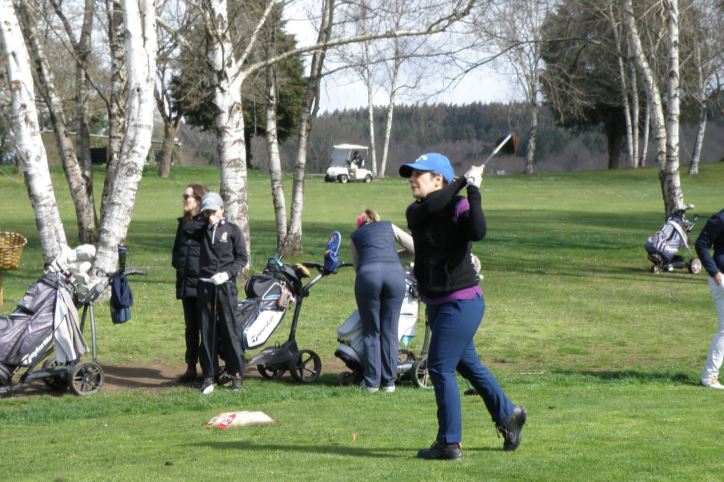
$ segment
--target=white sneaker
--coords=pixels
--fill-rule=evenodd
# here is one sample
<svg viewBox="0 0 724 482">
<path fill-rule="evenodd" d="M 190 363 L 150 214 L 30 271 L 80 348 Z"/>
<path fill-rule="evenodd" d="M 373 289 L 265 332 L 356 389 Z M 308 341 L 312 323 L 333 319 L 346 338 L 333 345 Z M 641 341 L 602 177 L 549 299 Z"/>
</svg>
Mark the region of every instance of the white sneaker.
<svg viewBox="0 0 724 482">
<path fill-rule="evenodd" d="M 724 390 L 724 385 L 720 384 L 716 376 L 706 379 L 702 379 L 701 382 L 702 385 L 709 388 Z"/>
<path fill-rule="evenodd" d="M 395 385 L 388 385 L 390 386 L 386 386 L 382 387 L 382 391 L 386 393 L 394 393 L 396 389 Z"/>
<path fill-rule="evenodd" d="M 215 386 L 213 382 L 213 379 L 209 378 L 205 378 L 202 384 L 201 391 L 202 394 L 205 395 L 211 394 L 214 390 Z"/>
<path fill-rule="evenodd" d="M 369 393 L 373 393 L 378 392 L 379 388 L 375 387 L 371 387 L 367 386 L 363 381 L 362 384 L 360 386 L 361 390 L 366 392 Z"/>
</svg>

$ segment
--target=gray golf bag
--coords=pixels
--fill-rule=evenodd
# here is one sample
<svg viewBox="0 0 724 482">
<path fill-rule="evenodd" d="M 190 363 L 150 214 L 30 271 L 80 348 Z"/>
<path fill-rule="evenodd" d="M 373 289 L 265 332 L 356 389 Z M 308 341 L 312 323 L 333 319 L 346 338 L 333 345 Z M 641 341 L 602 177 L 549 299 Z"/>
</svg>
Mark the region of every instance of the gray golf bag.
<svg viewBox="0 0 724 482">
<path fill-rule="evenodd" d="M 70 282 L 64 274 L 54 271 L 51 265 L 38 281 L 30 286 L 14 311 L 6 317 L 0 317 L 0 386 L 8 384 L 17 367 L 32 366 L 48 353 L 52 346 L 55 352 L 55 359 L 60 365 L 74 361 L 87 352 L 88 348 L 78 327 L 78 313 L 73 301 Z"/>
</svg>

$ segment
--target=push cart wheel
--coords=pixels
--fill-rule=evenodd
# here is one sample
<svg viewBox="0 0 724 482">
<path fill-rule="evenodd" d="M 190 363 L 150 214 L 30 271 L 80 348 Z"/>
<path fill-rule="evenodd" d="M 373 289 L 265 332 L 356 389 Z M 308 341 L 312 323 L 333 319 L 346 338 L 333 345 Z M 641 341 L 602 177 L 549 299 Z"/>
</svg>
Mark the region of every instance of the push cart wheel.
<svg viewBox="0 0 724 482">
<path fill-rule="evenodd" d="M 296 381 L 304 383 L 311 383 L 317 380 L 321 373 L 321 359 L 315 352 L 311 350 L 304 349 L 299 351 L 296 361 L 292 370 L 290 370 L 292 376 Z"/>
<path fill-rule="evenodd" d="M 285 371 L 284 369 L 280 368 L 275 368 L 262 364 L 257 365 L 257 369 L 261 376 L 265 379 L 272 379 L 277 380 L 281 379 Z"/>
<path fill-rule="evenodd" d="M 650 270 L 652 274 L 658 274 L 660 272 L 660 268 L 656 265 L 653 265 Z"/>
<path fill-rule="evenodd" d="M 104 381 L 104 374 L 102 368 L 95 362 L 82 362 L 75 365 L 70 369 L 68 385 L 73 393 L 83 396 L 93 394 L 100 390 Z"/>
<path fill-rule="evenodd" d="M 693 274 L 697 274 L 701 271 L 702 267 L 701 261 L 697 258 L 692 258 L 687 265 L 688 271 Z"/>
<path fill-rule="evenodd" d="M 68 387 L 68 383 L 61 375 L 56 375 L 43 378 L 43 381 L 49 388 L 57 390 L 64 389 Z M 64 366 L 64 364 L 60 363 L 54 358 L 50 358 L 43 363 L 43 370 L 52 369 Z"/>
<path fill-rule="evenodd" d="M 341 386 L 358 385 L 362 380 L 362 373 L 358 372 L 345 371 L 345 372 L 340 373 L 337 377 L 338 384 Z"/>
<path fill-rule="evenodd" d="M 432 383 L 428 372 L 427 361 L 427 357 L 428 356 L 424 355 L 417 359 L 412 366 L 413 378 L 416 384 L 421 388 L 429 389 L 432 388 Z"/>
</svg>

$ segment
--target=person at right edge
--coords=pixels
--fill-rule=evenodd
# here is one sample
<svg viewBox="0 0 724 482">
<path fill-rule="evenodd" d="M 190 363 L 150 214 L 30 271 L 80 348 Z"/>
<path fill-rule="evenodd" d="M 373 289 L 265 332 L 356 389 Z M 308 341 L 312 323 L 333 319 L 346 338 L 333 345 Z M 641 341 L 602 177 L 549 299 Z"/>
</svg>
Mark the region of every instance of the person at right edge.
<svg viewBox="0 0 724 482">
<path fill-rule="evenodd" d="M 427 315 L 432 334 L 428 355 L 428 369 L 434 389 L 437 405 L 438 433 L 430 448 L 418 451 L 417 456 L 423 459 L 457 460 L 461 458 L 462 420 L 460 394 L 455 375 L 456 370 L 469 381 L 481 396 L 498 430 L 504 437 L 503 450 L 516 450 L 520 444 L 522 428 L 526 421 L 527 413 L 523 407 L 514 405 L 505 394 L 493 375 L 481 362 L 475 348 L 473 338 L 483 318 L 485 303 L 472 260 L 472 242 L 480 240 L 486 235 L 486 224 L 479 187 L 483 177 L 483 167 L 471 166 L 462 178 L 454 179 L 454 171 L 447 157 L 437 153 L 429 153 L 421 156 L 413 163 L 402 165 L 399 170 L 400 176 L 408 178 L 414 202 L 407 207 L 406 219 L 414 241 L 415 255 L 414 272 L 422 299 L 426 306 Z M 458 194 L 463 188 L 467 188 L 467 198 Z"/>
<path fill-rule="evenodd" d="M 723 385 L 717 380 L 724 356 L 724 225 L 724 209 L 710 217 L 705 225 L 695 243 L 696 252 L 704 268 L 709 275 L 708 283 L 717 314 L 718 320 L 718 328 L 712 339 L 708 352 L 704 370 L 701 377 L 701 385 L 716 389 L 724 389 Z M 713 245 L 714 251 L 713 258 L 709 251 Z"/>
</svg>

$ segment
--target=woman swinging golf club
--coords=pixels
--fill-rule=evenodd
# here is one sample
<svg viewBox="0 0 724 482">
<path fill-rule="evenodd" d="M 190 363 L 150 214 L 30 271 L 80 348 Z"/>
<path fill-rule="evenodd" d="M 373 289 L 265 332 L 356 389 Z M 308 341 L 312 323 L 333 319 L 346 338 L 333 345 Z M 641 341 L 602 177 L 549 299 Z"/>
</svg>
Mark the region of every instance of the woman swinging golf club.
<svg viewBox="0 0 724 482">
<path fill-rule="evenodd" d="M 422 299 L 427 304 L 427 315 L 432 334 L 428 355 L 428 369 L 435 392 L 437 404 L 438 429 L 435 441 L 429 449 L 420 450 L 416 456 L 425 459 L 460 459 L 462 455 L 461 444 L 462 433 L 461 400 L 455 374 L 456 370 L 473 385 L 483 399 L 498 429 L 504 436 L 504 450 L 515 450 L 521 441 L 520 436 L 527 414 L 524 408 L 513 404 L 505 394 L 490 371 L 481 362 L 474 347 L 473 338 L 484 314 L 484 300 L 471 259 L 472 242 L 482 239 L 487 232 L 479 187 L 482 180 L 484 165 L 470 167 L 463 178 L 454 179 L 454 171 L 447 157 L 437 153 L 421 155 L 414 163 L 402 165 L 399 172 L 402 177 L 408 178 L 414 201 L 406 210 L 407 223 L 413 237 L 415 250 L 414 272 Z M 459 191 L 467 186 L 467 198 L 458 195 Z"/>
</svg>

